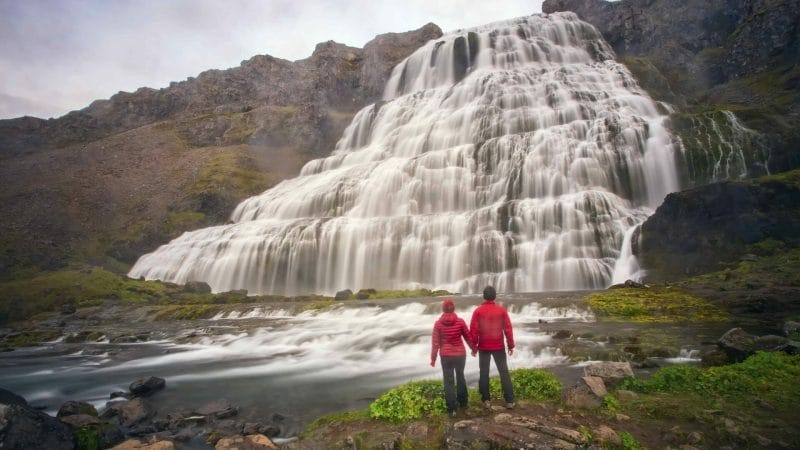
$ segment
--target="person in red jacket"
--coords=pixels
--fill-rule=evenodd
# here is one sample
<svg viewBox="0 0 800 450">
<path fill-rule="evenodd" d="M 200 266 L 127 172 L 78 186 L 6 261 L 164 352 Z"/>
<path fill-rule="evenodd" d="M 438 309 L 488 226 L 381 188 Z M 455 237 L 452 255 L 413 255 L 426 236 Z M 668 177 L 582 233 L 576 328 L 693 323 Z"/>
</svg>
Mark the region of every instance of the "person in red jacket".
<svg viewBox="0 0 800 450">
<path fill-rule="evenodd" d="M 495 303 L 496 292 L 493 286 L 487 286 L 483 292 L 484 302 L 473 312 L 470 325 L 470 333 L 472 342 L 476 345 L 479 353 L 479 365 L 480 369 L 479 384 L 479 390 L 484 406 L 490 407 L 489 378 L 490 358 L 494 359 L 500 378 L 503 394 L 508 409 L 513 408 L 515 399 L 513 387 L 509 373 L 505 351 L 507 342 L 508 356 L 512 355 L 515 346 L 511 321 L 506 310 Z M 476 353 L 474 349 L 471 355 L 475 356 Z"/>
<path fill-rule="evenodd" d="M 463 408 L 467 408 L 468 394 L 464 373 L 466 353 L 462 338 L 466 340 L 471 350 L 475 351 L 475 347 L 470 338 L 469 331 L 465 322 L 454 313 L 455 307 L 452 299 L 445 299 L 442 303 L 442 309 L 443 313 L 434 325 L 432 333 L 432 341 L 430 365 L 435 368 L 437 354 L 441 354 L 441 362 L 447 410 L 449 415 L 455 416 L 457 405 Z"/>
</svg>

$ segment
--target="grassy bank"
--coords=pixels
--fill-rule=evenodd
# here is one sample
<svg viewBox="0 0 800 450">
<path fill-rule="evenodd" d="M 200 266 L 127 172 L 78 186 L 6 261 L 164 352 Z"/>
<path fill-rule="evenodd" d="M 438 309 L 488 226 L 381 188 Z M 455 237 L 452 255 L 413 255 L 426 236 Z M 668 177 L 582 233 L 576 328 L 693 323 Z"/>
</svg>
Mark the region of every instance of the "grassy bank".
<svg viewBox="0 0 800 450">
<path fill-rule="evenodd" d="M 685 292 L 680 289 L 660 287 L 648 288 L 619 288 L 591 294 L 587 297 L 588 304 L 594 313 L 602 320 L 609 321 L 651 323 L 690 322 L 721 322 L 729 320 L 728 315 L 721 309 L 705 299 Z"/>
</svg>

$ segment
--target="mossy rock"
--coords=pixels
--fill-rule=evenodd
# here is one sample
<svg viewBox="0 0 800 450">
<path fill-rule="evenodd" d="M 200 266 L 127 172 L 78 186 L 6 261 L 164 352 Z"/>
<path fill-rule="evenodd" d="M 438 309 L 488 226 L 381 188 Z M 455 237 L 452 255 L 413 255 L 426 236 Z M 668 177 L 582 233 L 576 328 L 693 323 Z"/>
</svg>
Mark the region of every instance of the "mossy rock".
<svg viewBox="0 0 800 450">
<path fill-rule="evenodd" d="M 627 288 L 594 293 L 587 296 L 587 303 L 598 319 L 606 321 L 637 322 L 643 323 L 654 322 L 668 323 L 675 322 L 722 322 L 730 320 L 728 315 L 708 300 L 686 293 L 679 289 L 661 288 L 650 288 L 646 289 L 632 288 Z"/>
</svg>

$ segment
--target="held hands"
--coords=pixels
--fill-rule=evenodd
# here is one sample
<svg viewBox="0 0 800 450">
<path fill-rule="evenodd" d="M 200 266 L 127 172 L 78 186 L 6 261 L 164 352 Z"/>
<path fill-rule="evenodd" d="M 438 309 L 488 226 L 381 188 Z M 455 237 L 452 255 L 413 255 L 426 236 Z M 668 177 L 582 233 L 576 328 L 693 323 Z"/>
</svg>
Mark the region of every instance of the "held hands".
<svg viewBox="0 0 800 450">
<path fill-rule="evenodd" d="M 477 355 L 477 351 L 474 350 L 471 352 L 471 356 L 474 357 Z"/>
<path fill-rule="evenodd" d="M 511 356 L 513 355 L 514 351 L 514 349 L 513 348 L 509 348 L 508 351 L 508 355 Z"/>
<path fill-rule="evenodd" d="M 430 361 L 430 365 L 431 367 L 435 367 L 436 360 L 435 359 Z"/>
</svg>

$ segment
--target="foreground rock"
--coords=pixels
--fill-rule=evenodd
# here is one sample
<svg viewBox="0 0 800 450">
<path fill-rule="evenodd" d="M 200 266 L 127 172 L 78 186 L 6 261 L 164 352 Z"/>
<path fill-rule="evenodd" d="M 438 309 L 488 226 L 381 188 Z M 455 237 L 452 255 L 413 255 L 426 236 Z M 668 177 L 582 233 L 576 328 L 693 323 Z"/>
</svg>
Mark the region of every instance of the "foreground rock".
<svg viewBox="0 0 800 450">
<path fill-rule="evenodd" d="M 158 391 L 164 389 L 165 385 L 165 380 L 161 378 L 151 376 L 151 377 L 140 379 L 133 382 L 129 387 L 130 392 L 134 395 L 144 397 L 152 395 Z"/>
<path fill-rule="evenodd" d="M 98 414 L 96 408 L 92 405 L 86 402 L 70 401 L 66 401 L 59 409 L 56 416 L 60 418 L 75 415 L 82 415 L 97 416 Z"/>
<path fill-rule="evenodd" d="M 728 357 L 731 361 L 740 362 L 758 351 L 775 352 L 785 352 L 790 354 L 794 354 L 798 352 L 798 343 L 791 341 L 785 337 L 774 335 L 756 336 L 749 333 L 740 328 L 733 328 L 727 332 L 718 340 L 717 345 Z"/>
<path fill-rule="evenodd" d="M 570 387 L 564 389 L 562 393 L 562 400 L 564 404 L 571 407 L 588 409 L 601 407 L 603 403 L 603 398 L 608 392 L 602 378 L 593 376 L 587 376 L 581 378 L 578 383 Z"/>
<path fill-rule="evenodd" d="M 215 447 L 215 450 L 262 450 L 266 449 L 273 450 L 277 450 L 278 448 L 270 439 L 263 435 L 257 434 L 240 437 L 224 438 L 218 441 Z"/>
<path fill-rule="evenodd" d="M 627 378 L 633 378 L 634 374 L 630 363 L 626 362 L 602 362 L 589 365 L 584 370 L 585 375 L 588 377 L 597 377 L 601 378 L 605 385 L 612 386 L 617 384 Z"/>
<path fill-rule="evenodd" d="M 133 440 L 128 440 L 118 445 L 111 448 L 110 450 L 174 450 L 175 448 L 174 444 L 170 441 L 163 440 L 149 443 L 144 443 L 138 440 L 131 439 Z"/>
<path fill-rule="evenodd" d="M 70 450 L 74 448 L 73 434 L 69 426 L 60 422 L 59 420 L 30 407 L 23 398 L 3 389 L 0 389 L 0 449 L 27 449 Z"/>
</svg>

